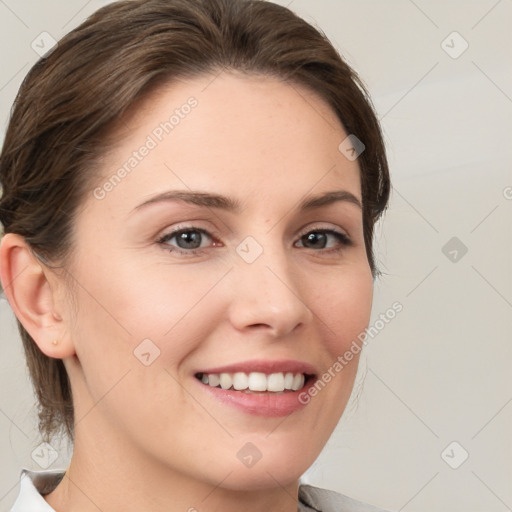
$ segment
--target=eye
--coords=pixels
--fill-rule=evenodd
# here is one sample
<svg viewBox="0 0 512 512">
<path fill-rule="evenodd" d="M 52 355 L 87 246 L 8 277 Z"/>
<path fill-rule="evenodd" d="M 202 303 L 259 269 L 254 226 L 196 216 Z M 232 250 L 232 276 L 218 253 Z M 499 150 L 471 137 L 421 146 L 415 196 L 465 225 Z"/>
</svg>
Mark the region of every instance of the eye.
<svg viewBox="0 0 512 512">
<path fill-rule="evenodd" d="M 201 254 L 206 247 L 219 246 L 223 244 L 215 241 L 210 233 L 204 229 L 192 226 L 186 227 L 182 226 L 162 236 L 157 243 L 164 245 L 167 251 L 190 256 Z M 332 229 L 315 229 L 306 232 L 300 236 L 297 247 L 301 247 L 329 253 L 332 252 L 338 252 L 349 246 L 353 245 L 351 239 L 345 234 Z"/>
<path fill-rule="evenodd" d="M 316 229 L 307 232 L 300 237 L 299 242 L 303 245 L 298 245 L 306 248 L 324 250 L 324 252 L 336 252 L 340 251 L 346 247 L 354 245 L 349 237 L 343 233 L 330 229 Z"/>
<path fill-rule="evenodd" d="M 177 252 L 182 254 L 191 255 L 202 253 L 201 249 L 207 247 L 202 243 L 206 240 L 212 242 L 213 240 L 212 236 L 204 229 L 192 227 L 179 228 L 165 235 L 157 241 L 159 243 L 165 245 L 167 250 L 171 252 Z M 175 244 L 168 244 L 175 238 Z"/>
</svg>

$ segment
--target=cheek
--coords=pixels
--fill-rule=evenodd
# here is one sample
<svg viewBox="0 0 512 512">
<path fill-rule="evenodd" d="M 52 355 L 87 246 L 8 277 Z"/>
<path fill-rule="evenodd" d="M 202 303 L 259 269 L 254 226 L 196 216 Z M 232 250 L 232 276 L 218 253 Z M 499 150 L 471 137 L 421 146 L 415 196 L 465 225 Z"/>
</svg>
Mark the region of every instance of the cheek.
<svg viewBox="0 0 512 512">
<path fill-rule="evenodd" d="M 78 357 L 94 365 L 100 364 L 126 367 L 134 362 L 134 352 L 144 340 L 150 340 L 157 348 L 151 349 L 158 353 L 159 365 L 172 366 L 177 364 L 211 332 L 218 316 L 217 311 L 222 302 L 219 298 L 222 279 L 229 267 L 195 266 L 193 272 L 163 264 L 148 267 L 144 265 L 122 264 L 117 258 L 104 258 L 105 264 L 90 270 L 81 280 L 78 297 L 78 316 L 73 328 Z M 108 266 L 108 260 L 119 262 L 114 266 Z M 146 345 L 151 348 L 151 344 L 146 341 Z"/>
<path fill-rule="evenodd" d="M 373 296 L 373 283 L 371 272 L 363 267 L 345 274 L 339 279 L 330 280 L 322 293 L 316 300 L 316 312 L 325 325 L 325 341 L 327 350 L 333 360 L 344 353 L 351 345 L 355 339 L 359 345 L 358 336 L 365 331 L 370 319 Z M 354 355 L 354 360 L 358 359 Z"/>
</svg>

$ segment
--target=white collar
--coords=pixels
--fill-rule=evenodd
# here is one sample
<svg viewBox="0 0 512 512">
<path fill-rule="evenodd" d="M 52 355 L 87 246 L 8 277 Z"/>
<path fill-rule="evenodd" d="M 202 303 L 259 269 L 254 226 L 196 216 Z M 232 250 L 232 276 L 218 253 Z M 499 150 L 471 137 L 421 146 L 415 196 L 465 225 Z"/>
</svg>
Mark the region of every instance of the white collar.
<svg viewBox="0 0 512 512">
<path fill-rule="evenodd" d="M 65 474 L 65 470 L 61 469 L 34 471 L 23 468 L 20 475 L 20 485 L 18 497 L 9 512 L 56 512 L 44 499 L 43 495 L 53 491 Z"/>
</svg>

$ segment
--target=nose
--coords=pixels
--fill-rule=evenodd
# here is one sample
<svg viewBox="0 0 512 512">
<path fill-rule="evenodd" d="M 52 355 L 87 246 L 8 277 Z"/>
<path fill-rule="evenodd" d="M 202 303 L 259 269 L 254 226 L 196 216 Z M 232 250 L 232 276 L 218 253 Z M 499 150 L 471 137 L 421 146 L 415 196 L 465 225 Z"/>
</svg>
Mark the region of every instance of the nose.
<svg viewBox="0 0 512 512">
<path fill-rule="evenodd" d="M 274 338 L 281 338 L 308 324 L 313 317 L 313 313 L 306 301 L 304 286 L 298 270 L 290 268 L 290 264 L 282 250 L 271 253 L 265 250 L 255 262 L 248 263 L 241 258 L 235 263 L 235 269 L 231 274 L 232 284 L 232 293 L 229 314 L 231 323 L 238 331 L 251 331 L 260 330 Z"/>
</svg>

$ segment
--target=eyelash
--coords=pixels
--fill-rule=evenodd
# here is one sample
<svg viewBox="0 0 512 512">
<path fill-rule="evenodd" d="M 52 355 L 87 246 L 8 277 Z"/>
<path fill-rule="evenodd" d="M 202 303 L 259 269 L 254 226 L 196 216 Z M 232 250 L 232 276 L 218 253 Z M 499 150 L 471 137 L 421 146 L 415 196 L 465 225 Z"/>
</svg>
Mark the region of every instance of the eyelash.
<svg viewBox="0 0 512 512">
<path fill-rule="evenodd" d="M 180 227 L 162 236 L 157 242 L 162 245 L 166 246 L 165 248 L 168 252 L 181 254 L 187 256 L 200 255 L 206 248 L 198 249 L 183 249 L 176 247 L 171 247 L 165 243 L 180 234 L 190 232 L 198 232 L 205 235 L 213 241 L 214 237 L 207 231 L 201 228 L 191 226 L 186 227 Z M 306 235 L 312 233 L 329 234 L 335 236 L 338 240 L 341 246 L 329 249 L 320 249 L 316 252 L 313 248 L 313 252 L 334 253 L 338 253 L 346 248 L 354 245 L 351 239 L 345 234 L 332 229 L 310 229 L 303 232 L 299 235 L 299 240 Z"/>
</svg>

